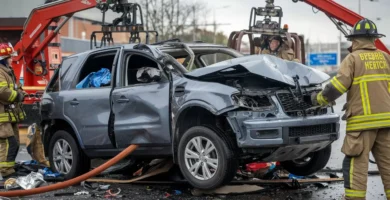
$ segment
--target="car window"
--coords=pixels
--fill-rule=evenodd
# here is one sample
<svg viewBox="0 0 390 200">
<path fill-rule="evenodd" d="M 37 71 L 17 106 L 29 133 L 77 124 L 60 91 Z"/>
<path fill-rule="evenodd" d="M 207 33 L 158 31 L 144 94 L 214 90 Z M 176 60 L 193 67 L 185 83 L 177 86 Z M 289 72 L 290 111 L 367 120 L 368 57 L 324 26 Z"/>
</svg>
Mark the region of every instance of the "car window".
<svg viewBox="0 0 390 200">
<path fill-rule="evenodd" d="M 59 75 L 60 68 L 57 68 L 47 88 L 46 92 L 58 92 L 60 90 L 60 86 Z"/>
<path fill-rule="evenodd" d="M 230 55 L 223 53 L 216 53 L 212 54 L 208 54 L 200 56 L 200 58 L 205 64 L 207 66 L 220 62 L 231 59 L 235 58 L 234 57 Z"/>
<path fill-rule="evenodd" d="M 60 89 L 60 76 L 61 78 L 64 74 L 64 72 L 69 70 L 69 69 L 72 65 L 77 59 L 77 57 L 71 57 L 73 58 L 68 58 L 64 59 L 59 67 L 59 68 L 56 69 L 54 74 L 49 83 L 47 88 L 47 92 L 58 92 Z"/>
<path fill-rule="evenodd" d="M 115 51 L 99 52 L 100 53 L 90 55 L 82 66 L 81 69 L 76 77 L 75 82 L 73 86 L 72 85 L 73 89 L 78 89 L 99 88 L 110 87 L 112 82 L 111 81 L 111 76 L 113 64 L 117 50 L 113 50 Z"/>
<path fill-rule="evenodd" d="M 163 75 L 156 61 L 152 60 L 152 59 L 142 55 L 136 54 L 132 54 L 127 57 L 126 61 L 127 69 L 126 68 L 125 86 L 130 86 L 144 84 L 156 83 L 161 81 L 157 78 L 164 79 Z"/>
</svg>

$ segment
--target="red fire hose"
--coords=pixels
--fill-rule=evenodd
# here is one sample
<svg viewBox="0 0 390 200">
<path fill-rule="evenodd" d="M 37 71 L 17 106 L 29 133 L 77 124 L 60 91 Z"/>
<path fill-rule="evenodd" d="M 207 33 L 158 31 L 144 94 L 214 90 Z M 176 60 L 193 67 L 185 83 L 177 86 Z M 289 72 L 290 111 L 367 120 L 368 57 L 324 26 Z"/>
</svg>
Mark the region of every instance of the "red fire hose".
<svg viewBox="0 0 390 200">
<path fill-rule="evenodd" d="M 84 174 L 69 180 L 51 185 L 39 188 L 36 188 L 28 190 L 18 190 L 6 192 L 0 192 L 0 196 L 7 197 L 27 196 L 37 194 L 43 193 L 51 191 L 65 188 L 76 184 L 95 176 L 99 174 L 111 166 L 115 164 L 124 158 L 135 150 L 138 146 L 139 145 L 131 145 L 128 147 L 116 156 L 105 163 L 96 168 L 95 169 Z"/>
</svg>

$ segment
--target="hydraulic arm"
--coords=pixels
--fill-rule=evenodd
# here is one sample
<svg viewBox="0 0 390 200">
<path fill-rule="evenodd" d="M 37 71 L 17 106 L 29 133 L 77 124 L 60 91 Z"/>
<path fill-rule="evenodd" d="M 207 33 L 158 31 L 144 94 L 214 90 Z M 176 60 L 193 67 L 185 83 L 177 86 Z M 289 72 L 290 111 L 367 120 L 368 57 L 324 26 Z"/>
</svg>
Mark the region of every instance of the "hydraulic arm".
<svg viewBox="0 0 390 200">
<path fill-rule="evenodd" d="M 300 0 L 314 7 L 315 7 L 325 13 L 328 17 L 336 19 L 343 23 L 347 25 L 352 26 L 360 20 L 365 18 L 348 9 L 337 3 L 332 0 Z M 376 40 L 376 44 L 377 48 L 389 54 L 390 54 L 390 52 L 384 44 L 379 40 L 380 39 Z M 336 24 L 336 26 L 340 29 L 342 28 L 340 23 Z M 345 35 L 345 31 L 341 30 L 339 31 L 342 31 Z M 292 1 L 296 2 L 299 0 L 294 0 Z"/>
</svg>

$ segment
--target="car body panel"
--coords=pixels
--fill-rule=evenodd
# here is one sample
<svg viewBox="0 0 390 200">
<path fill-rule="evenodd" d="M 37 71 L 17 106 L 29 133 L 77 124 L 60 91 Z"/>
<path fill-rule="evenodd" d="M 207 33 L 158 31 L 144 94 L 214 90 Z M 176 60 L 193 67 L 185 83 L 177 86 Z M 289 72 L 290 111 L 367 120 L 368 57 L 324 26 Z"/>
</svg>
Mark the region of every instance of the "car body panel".
<svg viewBox="0 0 390 200">
<path fill-rule="evenodd" d="M 154 83 L 146 85 L 121 88 L 115 89 L 112 94 L 113 108 L 113 112 L 115 116 L 114 128 L 117 147 L 121 148 L 126 147 L 130 144 L 171 144 L 171 138 L 169 122 L 169 82 L 164 82 L 162 83 Z M 128 102 L 117 103 L 122 99 L 128 99 Z"/>
<path fill-rule="evenodd" d="M 140 144 L 140 149 L 150 147 L 157 149 L 166 149 L 167 146 L 172 145 L 172 151 L 155 153 L 157 154 L 172 155 L 175 147 L 178 143 L 178 120 L 186 109 L 194 107 L 201 107 L 215 115 L 225 117 L 236 135 L 238 146 L 242 148 L 268 148 L 279 153 L 268 156 L 267 161 L 280 157 L 281 148 L 290 149 L 297 145 L 288 137 L 283 129 L 276 143 L 268 145 L 243 135 L 243 131 L 249 130 L 248 134 L 259 128 L 263 124 L 277 126 L 279 121 L 290 126 L 287 122 L 296 120 L 319 123 L 325 119 L 335 123 L 337 117 L 329 112 L 320 118 L 296 118 L 285 116 L 275 96 L 272 100 L 276 106 L 272 112 L 275 118 L 267 119 L 260 114 L 258 118 L 254 117 L 255 112 L 247 109 L 238 117 L 231 114 L 239 111 L 243 107 L 233 100 L 232 95 L 238 94 L 248 89 L 226 82 L 231 80 L 248 81 L 252 83 L 250 91 L 263 90 L 273 86 L 280 88 L 290 88 L 297 87 L 293 77 L 299 75 L 299 85 L 304 88 L 317 86 L 327 80 L 329 76 L 319 71 L 294 62 L 284 61 L 278 58 L 267 55 L 243 56 L 237 53 L 237 58 L 221 62 L 176 76 L 171 80 L 164 80 L 157 83 L 145 84 L 138 86 L 123 87 L 123 75 L 119 69 L 123 68 L 123 52 L 132 51 L 156 59 L 164 55 L 164 49 L 173 49 L 168 45 L 146 45 L 148 49 L 140 49 L 134 50 L 135 44 L 121 46 L 123 50 L 119 57 L 118 71 L 113 77 L 114 87 L 106 89 L 96 89 L 105 92 L 88 93 L 82 90 L 75 91 L 71 88 L 75 85 L 74 79 L 77 75 L 82 62 L 91 54 L 102 50 L 91 51 L 75 55 L 80 57 L 67 71 L 61 81 L 63 85 L 59 94 L 44 94 L 44 103 L 47 107 L 51 107 L 51 113 L 47 114 L 45 120 L 52 119 L 60 119 L 68 122 L 72 128 L 82 148 L 91 155 L 98 157 L 105 152 L 117 152 L 131 144 Z M 323 148 L 334 140 L 321 137 L 298 137 L 302 143 L 299 148 L 309 152 L 317 148 Z M 217 51 L 224 46 L 204 44 L 188 44 L 192 48 L 213 48 Z M 90 104 L 82 109 L 76 110 L 75 106 L 70 105 L 76 95 L 79 102 L 79 107 L 85 104 Z M 111 132 L 109 118 L 114 117 L 113 129 L 114 141 L 110 137 Z M 307 147 L 305 141 L 313 144 L 315 147 Z M 143 150 L 145 156 L 149 153 Z M 127 100 L 121 101 L 122 96 Z M 264 92 L 253 93 L 259 95 Z M 92 103 L 92 99 L 97 99 Z M 110 142 L 115 144 L 110 146 Z"/>
<path fill-rule="evenodd" d="M 109 95 L 110 95 L 111 87 L 107 87 L 103 88 L 88 89 L 70 90 L 63 93 L 64 101 L 64 113 L 67 117 L 73 121 L 78 131 L 80 136 L 83 143 L 86 148 L 113 148 L 110 141 L 107 133 L 108 131 L 108 124 L 110 112 Z"/>
<path fill-rule="evenodd" d="M 235 74 L 240 75 L 250 73 L 260 77 L 280 82 L 290 86 L 296 86 L 293 77 L 299 74 L 299 82 L 301 86 L 307 86 L 320 84 L 326 81 L 330 78 L 329 75 L 299 63 L 290 61 L 286 61 L 271 55 L 253 55 L 233 59 L 217 63 L 208 67 L 195 70 L 186 74 L 186 76 L 197 78 L 205 78 L 209 79 L 221 77 L 233 77 Z"/>
</svg>

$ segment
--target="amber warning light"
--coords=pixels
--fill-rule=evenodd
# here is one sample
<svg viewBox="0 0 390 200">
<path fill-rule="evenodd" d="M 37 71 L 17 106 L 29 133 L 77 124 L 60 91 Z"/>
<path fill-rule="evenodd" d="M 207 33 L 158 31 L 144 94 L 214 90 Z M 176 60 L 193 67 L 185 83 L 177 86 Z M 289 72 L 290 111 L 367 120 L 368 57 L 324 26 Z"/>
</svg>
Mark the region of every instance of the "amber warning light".
<svg viewBox="0 0 390 200">
<path fill-rule="evenodd" d="M 289 29 L 288 24 L 284 24 L 284 25 L 283 29 L 286 30 L 288 30 Z"/>
</svg>

